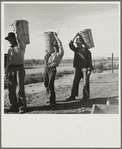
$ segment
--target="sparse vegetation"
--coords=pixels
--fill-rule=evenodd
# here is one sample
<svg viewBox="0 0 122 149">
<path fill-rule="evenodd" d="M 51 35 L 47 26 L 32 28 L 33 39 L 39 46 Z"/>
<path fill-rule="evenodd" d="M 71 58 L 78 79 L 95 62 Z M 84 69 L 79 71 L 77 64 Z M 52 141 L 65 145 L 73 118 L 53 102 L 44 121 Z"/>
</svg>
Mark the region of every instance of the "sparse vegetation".
<svg viewBox="0 0 122 149">
<path fill-rule="evenodd" d="M 36 68 L 36 67 L 45 63 L 44 60 L 43 58 L 43 60 L 39 59 L 26 59 L 24 62 L 25 68 L 27 69 L 31 69 Z M 61 63 L 73 63 L 73 59 L 65 59 L 61 60 L 60 64 Z"/>
<path fill-rule="evenodd" d="M 43 74 L 41 73 L 37 73 L 35 74 L 27 74 L 25 77 L 25 85 L 28 84 L 40 82 L 43 82 Z"/>
<path fill-rule="evenodd" d="M 97 72 L 98 73 L 99 73 L 105 70 L 110 70 L 112 69 L 111 66 L 111 59 L 109 58 L 106 59 L 102 58 L 103 59 L 99 59 L 93 60 L 93 73 Z M 25 85 L 28 84 L 40 82 L 43 82 L 43 73 L 38 73 L 34 74 L 26 74 L 25 79 Z M 37 66 L 44 63 L 43 60 L 25 60 L 25 69 L 32 69 L 37 67 L 35 66 Z M 74 72 L 73 70 L 69 71 L 71 70 L 65 70 L 65 66 L 63 69 L 62 67 L 62 71 L 57 72 L 56 77 L 57 80 L 59 77 L 63 77 L 65 75 L 73 74 Z M 113 69 L 117 69 L 118 69 L 119 65 L 118 63 L 118 59 L 117 58 L 114 62 Z M 65 60 L 63 61 L 62 59 L 62 63 L 68 63 L 66 64 L 71 63 L 69 64 L 73 63 L 73 60 L 72 59 L 67 59 L 69 60 Z M 5 80 L 4 83 L 4 88 L 7 88 L 8 87 L 7 80 Z"/>
<path fill-rule="evenodd" d="M 100 60 L 96 61 L 93 61 L 93 72 L 101 72 L 107 70 L 111 70 L 112 69 L 111 60 L 112 59 L 108 58 L 106 59 L 101 59 L 101 62 Z M 118 69 L 119 67 L 118 60 L 114 60 L 113 65 L 113 69 Z"/>
<path fill-rule="evenodd" d="M 25 77 L 25 85 L 33 83 L 43 82 L 43 73 L 37 73 L 35 74 L 27 74 Z M 57 72 L 56 77 L 57 80 L 59 77 L 64 77 L 62 76 L 72 74 L 75 72 L 73 71 L 67 71 L 65 70 L 61 72 Z M 6 80 L 5 79 L 4 88 L 8 88 L 8 84 Z"/>
</svg>

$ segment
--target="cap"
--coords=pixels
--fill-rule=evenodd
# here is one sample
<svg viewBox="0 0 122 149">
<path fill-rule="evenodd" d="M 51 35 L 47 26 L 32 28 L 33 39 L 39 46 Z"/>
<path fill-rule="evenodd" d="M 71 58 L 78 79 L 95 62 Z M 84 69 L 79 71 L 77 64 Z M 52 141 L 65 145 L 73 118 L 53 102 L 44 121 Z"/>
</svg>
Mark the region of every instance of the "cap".
<svg viewBox="0 0 122 149">
<path fill-rule="evenodd" d="M 11 32 L 9 32 L 7 37 L 4 39 L 9 40 L 7 39 L 11 38 L 15 39 L 15 33 Z"/>
</svg>

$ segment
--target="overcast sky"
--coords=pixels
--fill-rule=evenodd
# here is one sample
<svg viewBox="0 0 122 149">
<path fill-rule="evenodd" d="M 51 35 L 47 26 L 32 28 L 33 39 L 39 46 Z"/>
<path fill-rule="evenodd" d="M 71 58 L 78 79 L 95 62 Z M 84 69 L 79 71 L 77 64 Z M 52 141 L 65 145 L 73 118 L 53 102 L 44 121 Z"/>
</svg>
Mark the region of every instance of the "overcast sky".
<svg viewBox="0 0 122 149">
<path fill-rule="evenodd" d="M 120 7 L 119 2 L 109 2 L 105 3 L 95 2 L 91 3 L 91 2 L 83 2 L 75 3 L 77 2 L 70 3 L 72 2 L 64 3 L 52 3 L 54 2 L 48 3 L 44 2 L 32 3 L 33 2 L 27 3 L 24 2 L 18 3 L 7 2 L 2 5 L 2 13 L 3 20 L 2 18 L 2 23 L 3 38 L 13 29 L 10 25 L 16 20 L 21 20 L 21 19 L 29 21 L 30 44 L 26 47 L 25 59 L 43 59 L 45 53 L 45 49 L 43 33 L 48 31 L 52 31 L 57 32 L 59 37 L 63 44 L 64 50 L 65 51 L 64 58 L 74 58 L 74 53 L 70 50 L 68 45 L 70 40 L 75 36 L 77 32 L 86 29 L 91 29 L 95 47 L 90 49 L 92 53 L 92 57 L 110 57 L 113 52 L 115 56 L 119 57 L 120 31 Z M 7 51 L 9 46 L 8 42 L 4 40 L 4 53 L 8 52 Z"/>
</svg>

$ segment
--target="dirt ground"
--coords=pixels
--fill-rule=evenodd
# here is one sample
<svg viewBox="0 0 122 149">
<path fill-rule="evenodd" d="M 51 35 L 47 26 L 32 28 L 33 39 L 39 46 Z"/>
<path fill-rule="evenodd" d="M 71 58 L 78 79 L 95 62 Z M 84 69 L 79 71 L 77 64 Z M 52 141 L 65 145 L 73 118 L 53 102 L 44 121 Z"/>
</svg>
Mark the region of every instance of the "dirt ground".
<svg viewBox="0 0 122 149">
<path fill-rule="evenodd" d="M 119 70 L 114 70 L 114 72 L 108 71 L 104 71 L 101 73 L 92 73 L 90 79 L 90 99 L 87 101 L 80 100 L 82 99 L 82 96 L 83 82 L 81 79 L 79 86 L 79 95 L 76 99 L 75 101 L 71 101 L 67 102 L 66 98 L 70 96 L 71 92 L 72 85 L 74 77 L 74 74 L 68 75 L 61 78 L 55 81 L 56 99 L 56 103 L 57 103 L 55 107 L 48 107 L 49 103 L 46 103 L 47 99 L 45 93 L 44 83 L 40 83 L 30 84 L 25 86 L 26 95 L 27 103 L 27 110 L 25 114 L 91 114 L 91 112 L 93 104 L 103 104 L 105 105 L 108 99 L 114 101 L 113 104 L 118 106 L 119 104 Z M 5 113 L 9 114 L 11 112 L 7 113 L 6 111 L 9 107 L 10 106 L 8 98 L 8 91 L 6 88 L 4 91 L 4 105 Z M 112 109 L 111 112 L 109 113 L 112 113 Z"/>
</svg>

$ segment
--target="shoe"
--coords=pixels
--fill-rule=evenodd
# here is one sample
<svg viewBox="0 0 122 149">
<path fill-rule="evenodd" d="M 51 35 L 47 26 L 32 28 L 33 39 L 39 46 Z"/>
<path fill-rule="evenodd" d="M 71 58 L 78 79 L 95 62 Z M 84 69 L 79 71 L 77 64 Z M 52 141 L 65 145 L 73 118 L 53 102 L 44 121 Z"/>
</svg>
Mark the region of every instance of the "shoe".
<svg viewBox="0 0 122 149">
<path fill-rule="evenodd" d="M 52 103 L 48 106 L 50 107 L 54 107 L 56 104 L 57 103 Z"/>
<path fill-rule="evenodd" d="M 65 100 L 70 101 L 71 101 L 75 100 L 75 96 L 71 96 Z"/>
<path fill-rule="evenodd" d="M 22 110 L 23 109 L 19 110 L 18 114 L 19 113 L 20 114 L 25 113 L 25 110 L 24 109 Z"/>
<path fill-rule="evenodd" d="M 6 112 L 18 112 L 19 111 L 18 108 L 14 108 L 10 107 L 7 111 L 6 109 Z"/>
<path fill-rule="evenodd" d="M 84 101 L 88 101 L 88 98 L 84 98 L 84 97 L 80 100 Z"/>
<path fill-rule="evenodd" d="M 19 112 L 17 113 L 21 114 L 26 112 L 26 107 L 20 107 L 19 110 Z"/>
</svg>

